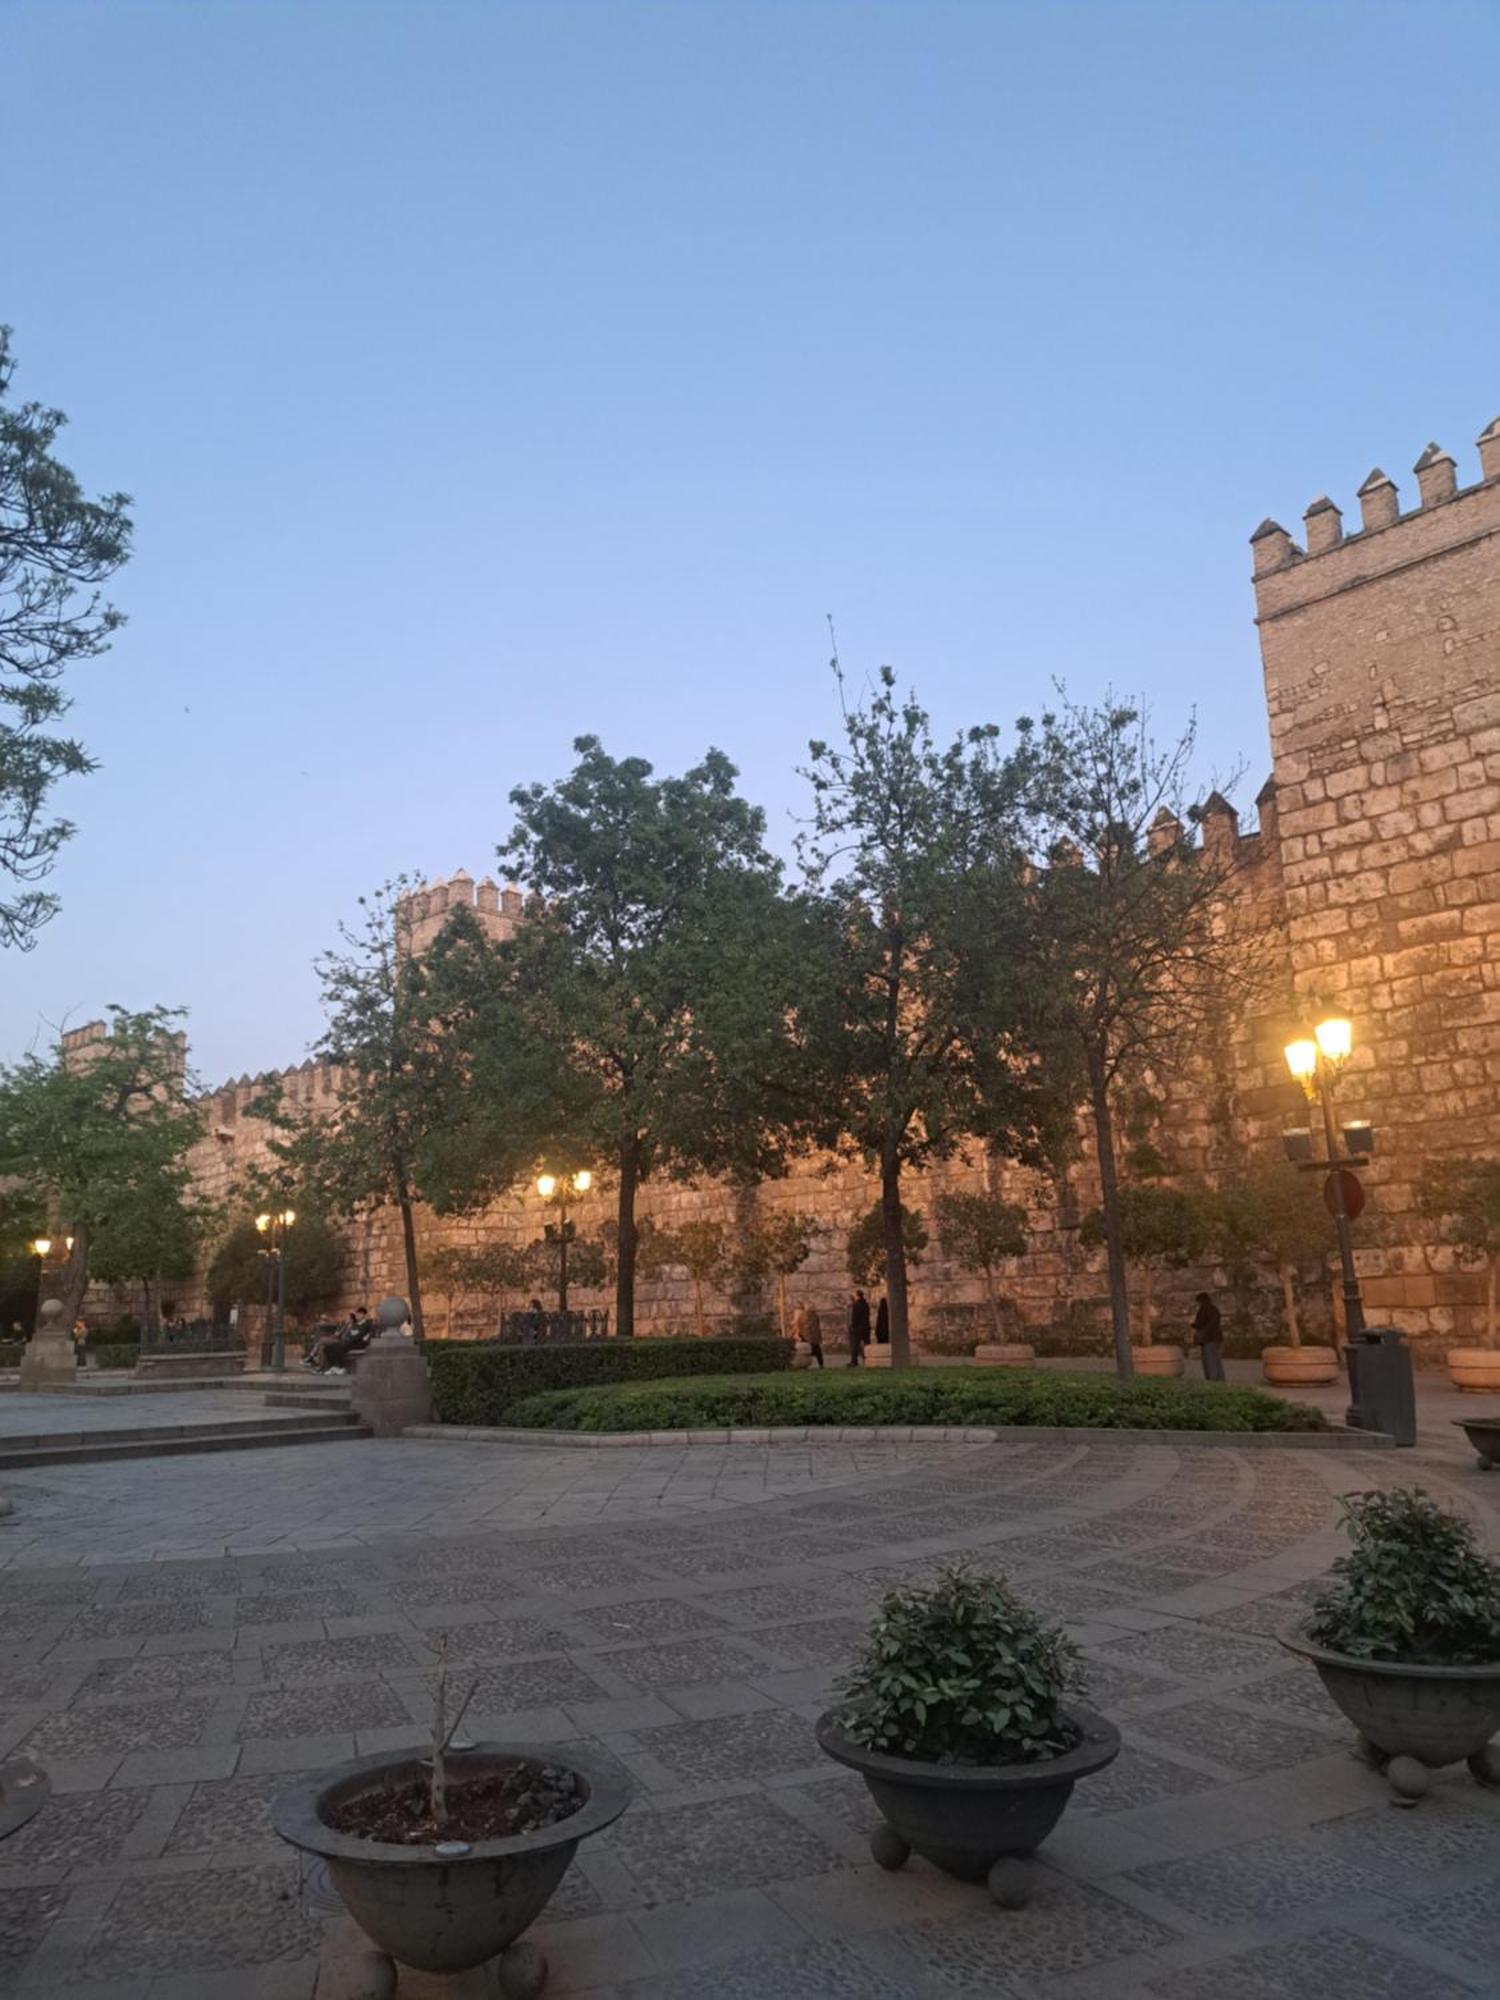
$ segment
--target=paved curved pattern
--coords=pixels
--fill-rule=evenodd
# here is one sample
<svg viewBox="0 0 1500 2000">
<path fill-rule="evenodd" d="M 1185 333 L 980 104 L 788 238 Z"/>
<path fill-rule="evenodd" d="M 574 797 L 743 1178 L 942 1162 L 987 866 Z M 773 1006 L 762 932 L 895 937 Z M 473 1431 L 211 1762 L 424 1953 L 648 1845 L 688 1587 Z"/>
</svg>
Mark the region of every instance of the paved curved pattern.
<svg viewBox="0 0 1500 2000">
<path fill-rule="evenodd" d="M 1493 1540 L 1499 1483 L 1437 1454 L 1262 1453 L 1107 1436 L 1085 1445 L 717 1447 L 599 1453 L 399 1441 L 328 1454 L 266 1450 L 253 1458 L 39 1469 L 3 1481 L 17 1514 L 0 1528 L 0 1753 L 34 1754 L 52 1772 L 54 1800 L 0 1851 L 0 1993 L 80 2000 L 309 2000 L 326 1913 L 268 1829 L 267 1803 L 290 1774 L 421 1739 L 435 1634 L 474 1682 L 473 1733 L 546 1743 L 588 1742 L 628 1772 L 637 1797 L 619 1826 L 585 1849 L 535 1936 L 552 1959 L 551 1993 L 612 2000 L 1117 1996 L 1435 2000 L 1500 1992 L 1500 1799 L 1450 1775 L 1415 1812 L 1394 1811 L 1309 1674 L 1274 1642 L 1338 1550 L 1337 1493 L 1413 1477 L 1475 1509 Z M 1003 1567 L 1026 1596 L 1067 1623 L 1085 1652 L 1094 1702 L 1121 1723 L 1128 1746 L 1117 1764 L 1076 1793 L 1029 1908 L 1008 1914 L 920 1863 L 886 1876 L 866 1856 L 871 1811 L 858 1780 L 820 1760 L 810 1729 L 879 1592 L 959 1551 Z"/>
</svg>

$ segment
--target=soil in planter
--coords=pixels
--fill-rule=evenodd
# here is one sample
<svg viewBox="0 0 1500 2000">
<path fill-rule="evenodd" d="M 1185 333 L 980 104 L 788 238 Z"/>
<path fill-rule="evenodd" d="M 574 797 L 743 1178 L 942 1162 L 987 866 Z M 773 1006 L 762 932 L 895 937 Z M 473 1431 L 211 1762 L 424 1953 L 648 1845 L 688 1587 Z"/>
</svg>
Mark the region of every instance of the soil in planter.
<svg viewBox="0 0 1500 2000">
<path fill-rule="evenodd" d="M 370 1792 L 327 1809 L 325 1822 L 338 1832 L 382 1843 L 423 1846 L 452 1841 L 475 1843 L 539 1831 L 571 1816 L 584 1805 L 587 1793 L 574 1772 L 555 1764 L 520 1760 L 476 1777 L 451 1776 L 447 1785 L 447 1816 L 440 1826 L 432 1814 L 428 1781 L 424 1778 Z"/>
</svg>

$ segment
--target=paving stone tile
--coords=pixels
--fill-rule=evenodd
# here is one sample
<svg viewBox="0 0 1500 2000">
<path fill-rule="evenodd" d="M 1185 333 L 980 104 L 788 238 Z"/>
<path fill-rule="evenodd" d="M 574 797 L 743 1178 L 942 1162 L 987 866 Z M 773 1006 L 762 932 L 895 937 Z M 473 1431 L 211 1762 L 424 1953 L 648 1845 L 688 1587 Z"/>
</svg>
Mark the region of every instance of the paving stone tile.
<svg viewBox="0 0 1500 2000">
<path fill-rule="evenodd" d="M 1493 1974 L 1500 1966 L 1500 1888 L 1493 1874 L 1483 1882 L 1471 1884 L 1430 1900 L 1426 1898 L 1413 1899 L 1401 1912 L 1386 1919 L 1389 1928 L 1402 1935 L 1420 1939 Z"/>
<path fill-rule="evenodd" d="M 303 1909 L 296 1894 L 296 1865 L 288 1862 L 247 1869 L 205 1871 L 194 1875 L 138 1880 L 124 1884 L 89 1947 L 83 1969 L 88 1979 L 257 1967 L 280 1960 L 295 1960 L 316 1953 L 321 1935 L 321 1920 Z"/>
<path fill-rule="evenodd" d="M 616 1556 L 550 1558 L 538 1553 L 517 1551 L 521 1588 L 552 1593 L 568 1593 L 595 1590 L 625 1589 L 635 1585 L 645 1586 L 649 1581 L 647 1573 L 634 1563 Z"/>
<path fill-rule="evenodd" d="M 816 1764 L 820 1756 L 810 1722 L 781 1710 L 720 1717 L 636 1732 L 635 1740 L 643 1750 L 684 1780 L 761 1779 L 776 1771 L 793 1770 Z"/>
<path fill-rule="evenodd" d="M 610 1851 L 625 1865 L 647 1901 L 680 1901 L 714 1890 L 756 1887 L 821 1874 L 846 1865 L 834 1850 L 761 1792 L 661 1810 L 634 1804 L 606 1836 Z"/>
<path fill-rule="evenodd" d="M 396 1634 L 370 1634 L 323 1640 L 266 1644 L 261 1650 L 267 1677 L 310 1688 L 327 1678 L 362 1676 L 390 1671 L 410 1671 L 415 1664 L 411 1645 Z"/>
<path fill-rule="evenodd" d="M 81 1701 L 143 1697 L 229 1685 L 234 1679 L 233 1654 L 226 1650 L 195 1650 L 191 1652 L 136 1657 L 128 1660 L 101 1661 L 91 1668 L 75 1699 Z"/>
<path fill-rule="evenodd" d="M 214 1854 L 225 1848 L 254 1845 L 274 1846 L 277 1840 L 269 1817 L 273 1799 L 296 1782 L 297 1772 L 281 1772 L 194 1785 L 166 1843 L 166 1854 Z"/>
<path fill-rule="evenodd" d="M 1282 1673 L 1256 1679 L 1236 1691 L 1236 1699 L 1258 1706 L 1335 1725 L 1348 1734 L 1351 1727 L 1326 1692 L 1317 1674 L 1309 1664 L 1292 1665 Z"/>
<path fill-rule="evenodd" d="M 829 1780 L 804 1783 L 796 1788 L 803 1798 L 845 1825 L 855 1834 L 867 1836 L 884 1820 L 862 1778 L 854 1774 L 846 1774 Z"/>
<path fill-rule="evenodd" d="M 1472 2000 L 1475 1988 L 1446 1977 L 1391 1950 L 1348 1931 L 1329 1930 L 1220 1957 L 1204 1965 L 1169 1973 L 1149 1982 L 1144 1990 L 1156 2000 L 1306 2000 L 1313 1995 L 1318 2000 Z"/>
<path fill-rule="evenodd" d="M 8 1979 L 20 1973 L 61 1913 L 65 1903 L 66 1892 L 61 1887 L 0 1890 L 0 1975 Z"/>
<path fill-rule="evenodd" d="M 41 1663 L 29 1666 L 11 1666 L 0 1672 L 0 1698 L 8 1708 L 48 1700 L 58 1686 L 77 1676 L 79 1668 Z M 4 1614 L 0 1611 L 0 1625 L 4 1625 Z"/>
<path fill-rule="evenodd" d="M 354 1583 L 374 1583 L 383 1581 L 381 1567 L 372 1559 L 346 1550 L 326 1557 L 273 1557 L 260 1563 L 256 1587 L 277 1592 L 310 1591 L 329 1592 Z"/>
<path fill-rule="evenodd" d="M 1245 1676 L 1282 1664 L 1287 1656 L 1278 1646 L 1252 1634 L 1230 1635 L 1193 1624 L 1172 1624 L 1113 1643 L 1096 1657 L 1119 1664 L 1140 1663 L 1191 1679 Z"/>
<path fill-rule="evenodd" d="M 535 1653 L 562 1653 L 569 1649 L 570 1642 L 564 1634 L 539 1620 L 519 1618 L 439 1626 L 425 1626 L 424 1631 L 429 1643 L 435 1644 L 440 1633 L 446 1632 L 449 1661 L 457 1663 Z"/>
<path fill-rule="evenodd" d="M 1379 1872 L 1321 1849 L 1275 1836 L 1223 1848 L 1206 1854 L 1131 1871 L 1126 1879 L 1200 1916 L 1211 1914 L 1216 1924 L 1271 1919 L 1337 1899 L 1379 1894 L 1388 1882 Z"/>
<path fill-rule="evenodd" d="M 1070 1813 L 1086 1812 L 1112 1814 L 1211 1789 L 1214 1781 L 1202 1774 L 1126 1743 L 1112 1764 L 1078 1783 L 1069 1806 Z"/>
<path fill-rule="evenodd" d="M 793 1620 L 826 1616 L 830 1611 L 859 1601 L 863 1593 L 858 1587 L 851 1588 L 844 1578 L 831 1574 L 814 1585 L 771 1584 L 721 1591 L 696 1601 L 703 1610 L 737 1623 L 764 1625 L 778 1624 Z"/>
<path fill-rule="evenodd" d="M 235 1622 L 239 1625 L 275 1624 L 356 1615 L 368 1609 L 364 1600 L 345 1590 L 332 1589 L 325 1592 L 314 1590 L 295 1592 L 262 1592 L 239 1598 L 235 1608 Z"/>
<path fill-rule="evenodd" d="M 1355 1862 L 1386 1866 L 1403 1874 L 1491 1864 L 1500 1853 L 1500 1796 L 1483 1793 L 1461 1778 L 1454 1787 L 1437 1787 L 1414 1812 L 1394 1812 L 1385 1804 L 1323 1822 L 1308 1834 L 1309 1843 Z"/>
<path fill-rule="evenodd" d="M 412 1720 L 406 1705 L 391 1688 L 379 1682 L 334 1681 L 301 1689 L 275 1688 L 251 1693 L 235 1733 L 239 1742 L 260 1738 L 280 1739 L 339 1731 L 405 1726 Z"/>
<path fill-rule="evenodd" d="M 1079 1571 L 1056 1575 L 1046 1574 L 1014 1582 L 1012 1587 L 1025 1604 L 1043 1616 L 1054 1621 L 1076 1621 L 1098 1615 L 1107 1617 L 1110 1609 L 1128 1603 L 1127 1594 L 1114 1588 L 1103 1578 Z"/>
<path fill-rule="evenodd" d="M 1149 1562 L 1109 1560 L 1097 1566 L 1097 1575 L 1117 1591 L 1135 1599 L 1164 1596 L 1202 1582 L 1211 1571 L 1204 1568 Z"/>
<path fill-rule="evenodd" d="M 841 1669 L 850 1667 L 862 1649 L 868 1633 L 868 1623 L 864 1618 L 838 1617 L 764 1628 L 756 1633 L 756 1642 L 793 1665 L 825 1666 Z"/>
<path fill-rule="evenodd" d="M 623 1991 L 632 2000 L 773 2000 L 871 2000 L 911 2000 L 919 1989 L 890 1972 L 876 1969 L 849 1943 L 832 1940 L 791 1946 L 758 1947 L 709 1964 L 630 1983 Z M 1000 1989 L 992 1989 L 998 2000 L 1004 2000 Z"/>
<path fill-rule="evenodd" d="M 1210 1614 L 1205 1622 L 1232 1630 L 1251 1632 L 1273 1637 L 1290 1631 L 1305 1619 L 1313 1600 L 1325 1585 L 1320 1581 L 1276 1592 Z"/>
<path fill-rule="evenodd" d="M 215 1708 L 212 1698 L 179 1696 L 173 1700 L 81 1704 L 43 1718 L 21 1747 L 22 1753 L 45 1763 L 48 1757 L 79 1757 L 105 1752 L 148 1749 L 169 1750 L 198 1744 Z"/>
<path fill-rule="evenodd" d="M 479 1716 L 609 1699 L 610 1692 L 568 1659 L 548 1659 L 493 1666 L 482 1665 L 451 1677 L 450 1688 L 460 1702 L 473 1681 L 474 1691 L 468 1713 Z"/>
<path fill-rule="evenodd" d="M 1053 1976 L 1084 1971 L 1175 1942 L 1177 1934 L 1166 1926 L 1102 1892 L 1053 1877 L 1041 1881 L 1030 1903 L 1019 1911 L 983 1908 L 971 1919 L 944 1923 L 930 1922 L 894 1929 L 891 1937 L 910 1951 L 939 1987 L 975 1994 L 1005 1993 L 1007 1978 Z"/>
<path fill-rule="evenodd" d="M 442 1606 L 505 1601 L 522 1593 L 513 1576 L 508 1575 L 503 1582 L 498 1577 L 459 1575 L 424 1578 L 392 1584 L 389 1590 L 390 1599 L 398 1608 L 411 1612 Z"/>
<path fill-rule="evenodd" d="M 209 1626 L 210 1613 L 196 1596 L 167 1598 L 144 1603 L 91 1608 L 81 1612 L 71 1621 L 62 1635 L 64 1642 L 99 1639 L 140 1638 L 170 1633 L 182 1633 Z"/>
<path fill-rule="evenodd" d="M 656 1597 L 573 1612 L 573 1622 L 594 1634 L 600 1643 L 632 1639 L 664 1639 L 720 1627 L 716 1615 L 719 1598 L 687 1599 Z"/>
<path fill-rule="evenodd" d="M 606 1906 L 599 1890 L 575 1863 L 569 1869 L 547 1903 L 541 1922 L 552 1923 L 598 1914 Z"/>
<path fill-rule="evenodd" d="M 764 1663 L 755 1653 L 724 1638 L 712 1636 L 598 1652 L 599 1661 L 637 1686 L 646 1689 L 743 1678 L 749 1673 L 764 1670 Z"/>
<path fill-rule="evenodd" d="M 0 1864 L 6 1871 L 64 1869 L 110 1862 L 148 1804 L 147 1793 L 121 1790 L 113 1792 L 51 1796 L 36 1817 L 7 1839 L 0 1849 Z"/>
<path fill-rule="evenodd" d="M 1261 1718 L 1227 1709 L 1223 1704 L 1205 1701 L 1151 1714 L 1131 1725 L 1132 1736 L 1146 1734 L 1156 1743 L 1222 1764 L 1239 1773 L 1257 1774 L 1307 1762 L 1339 1748 L 1330 1734 L 1268 1716 Z"/>
<path fill-rule="evenodd" d="M 1106 1715 L 1112 1715 L 1117 1708 L 1182 1692 L 1178 1680 L 1123 1665 L 1114 1659 L 1112 1650 L 1108 1653 L 1088 1652 L 1081 1660 L 1083 1687 L 1080 1697 L 1087 1705 Z"/>
</svg>

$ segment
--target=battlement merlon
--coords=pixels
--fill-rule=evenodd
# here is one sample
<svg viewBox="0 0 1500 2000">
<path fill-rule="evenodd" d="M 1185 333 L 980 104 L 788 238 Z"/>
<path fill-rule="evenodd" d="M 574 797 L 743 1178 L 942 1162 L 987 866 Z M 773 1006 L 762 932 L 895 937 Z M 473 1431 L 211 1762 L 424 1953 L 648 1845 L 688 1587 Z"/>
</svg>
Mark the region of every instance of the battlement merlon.
<svg viewBox="0 0 1500 2000">
<path fill-rule="evenodd" d="M 403 945 L 417 955 L 430 948 L 452 911 L 461 907 L 472 912 L 484 933 L 495 942 L 510 937 L 522 912 L 523 899 L 519 890 L 509 885 L 503 889 L 488 875 L 477 883 L 467 870 L 460 868 L 447 878 L 436 878 L 403 898 L 396 908 Z"/>
<path fill-rule="evenodd" d="M 1274 520 L 1265 520 L 1251 537 L 1258 622 L 1264 624 L 1326 598 L 1395 573 L 1413 564 L 1436 560 L 1500 533 L 1500 421 L 1497 417 L 1478 438 L 1481 476 L 1476 484 L 1459 488 L 1455 460 L 1437 444 L 1429 444 L 1414 465 L 1418 488 L 1418 505 L 1403 514 L 1396 484 L 1377 467 L 1359 488 L 1362 526 L 1345 535 L 1340 509 L 1326 495 L 1314 500 L 1305 513 L 1305 548 Z"/>
</svg>

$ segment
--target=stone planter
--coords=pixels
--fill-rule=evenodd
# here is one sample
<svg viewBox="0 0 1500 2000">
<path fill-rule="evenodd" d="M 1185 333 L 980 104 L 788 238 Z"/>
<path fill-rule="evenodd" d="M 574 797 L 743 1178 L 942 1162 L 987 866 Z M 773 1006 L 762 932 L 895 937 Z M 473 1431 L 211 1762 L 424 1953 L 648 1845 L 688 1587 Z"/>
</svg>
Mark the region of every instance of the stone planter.
<svg viewBox="0 0 1500 2000">
<path fill-rule="evenodd" d="M 819 1720 L 816 1732 L 820 1747 L 833 1759 L 859 1772 L 886 1822 L 871 1836 L 871 1855 L 884 1868 L 900 1868 L 913 1850 L 959 1880 L 986 1883 L 994 1900 L 1010 1906 L 1025 1901 L 1028 1884 L 1024 1863 L 1057 1825 L 1077 1781 L 1109 1765 L 1120 1751 L 1120 1736 L 1114 1726 L 1087 1708 L 1072 1706 L 1066 1712 L 1083 1733 L 1077 1747 L 1059 1756 L 1035 1762 L 985 1767 L 931 1763 L 887 1755 L 866 1748 L 845 1734 L 830 1711 Z"/>
<path fill-rule="evenodd" d="M 1456 1348 L 1449 1350 L 1446 1360 L 1450 1378 L 1454 1386 L 1465 1392 L 1500 1396 L 1500 1348 Z"/>
<path fill-rule="evenodd" d="M 387 1787 L 425 1778 L 431 1766 L 413 1753 L 365 1758 L 305 1781 L 278 1796 L 271 1811 L 275 1831 L 290 1844 L 325 1861 L 329 1879 L 357 1926 L 395 1963 L 428 1973 L 463 1973 L 505 1953 L 541 1912 L 571 1864 L 578 1842 L 617 1820 L 628 1802 L 628 1790 L 608 1771 L 570 1750 L 559 1761 L 580 1778 L 587 1794 L 579 1811 L 543 1830 L 509 1838 L 440 1847 L 412 1847 L 373 1841 L 335 1831 L 324 1818 L 330 1808 Z M 514 1763 L 546 1757 L 537 1747 L 490 1743 L 446 1757 L 450 1784 Z M 539 1953 L 528 1947 L 500 1969 L 501 1991 L 525 1996 L 539 1991 L 546 1969 Z"/>
<path fill-rule="evenodd" d="M 1489 1741 L 1500 1728 L 1500 1663 L 1453 1667 L 1361 1660 L 1320 1648 L 1299 1637 L 1285 1637 L 1281 1644 L 1314 1666 L 1327 1693 L 1357 1731 L 1373 1762 L 1384 1766 L 1396 1794 L 1410 1803 L 1427 1789 L 1427 1771 L 1465 1760 L 1481 1783 L 1500 1782 L 1500 1748 Z"/>
<path fill-rule="evenodd" d="M 1162 1344 L 1136 1346 L 1133 1350 L 1133 1363 L 1135 1375 L 1143 1377 L 1180 1377 L 1184 1373 L 1185 1359 L 1183 1350 L 1177 1346 Z"/>
<path fill-rule="evenodd" d="M 872 1368 L 890 1368 L 892 1364 L 890 1343 L 877 1344 L 871 1343 L 863 1350 L 862 1365 Z"/>
<path fill-rule="evenodd" d="M 1340 1371 L 1337 1352 L 1334 1348 L 1325 1346 L 1284 1346 L 1269 1346 L 1262 1350 L 1261 1360 L 1264 1379 L 1270 1384 L 1286 1386 L 1328 1384 L 1338 1380 Z"/>
<path fill-rule="evenodd" d="M 1490 1418 L 1476 1417 L 1468 1420 L 1457 1419 L 1453 1420 L 1463 1430 L 1470 1444 L 1478 1455 L 1481 1469 L 1488 1470 L 1500 1465 L 1500 1417 Z"/>
<path fill-rule="evenodd" d="M 1011 1343 L 979 1343 L 974 1350 L 974 1362 L 980 1366 L 1013 1367 L 1027 1367 L 1033 1365 L 1036 1357 L 1034 1347 L 1027 1343 L 1015 1342 Z"/>
<path fill-rule="evenodd" d="M 813 1366 L 813 1356 L 810 1344 L 799 1340 L 794 1343 L 791 1364 L 793 1370 L 804 1370 Z"/>
</svg>

